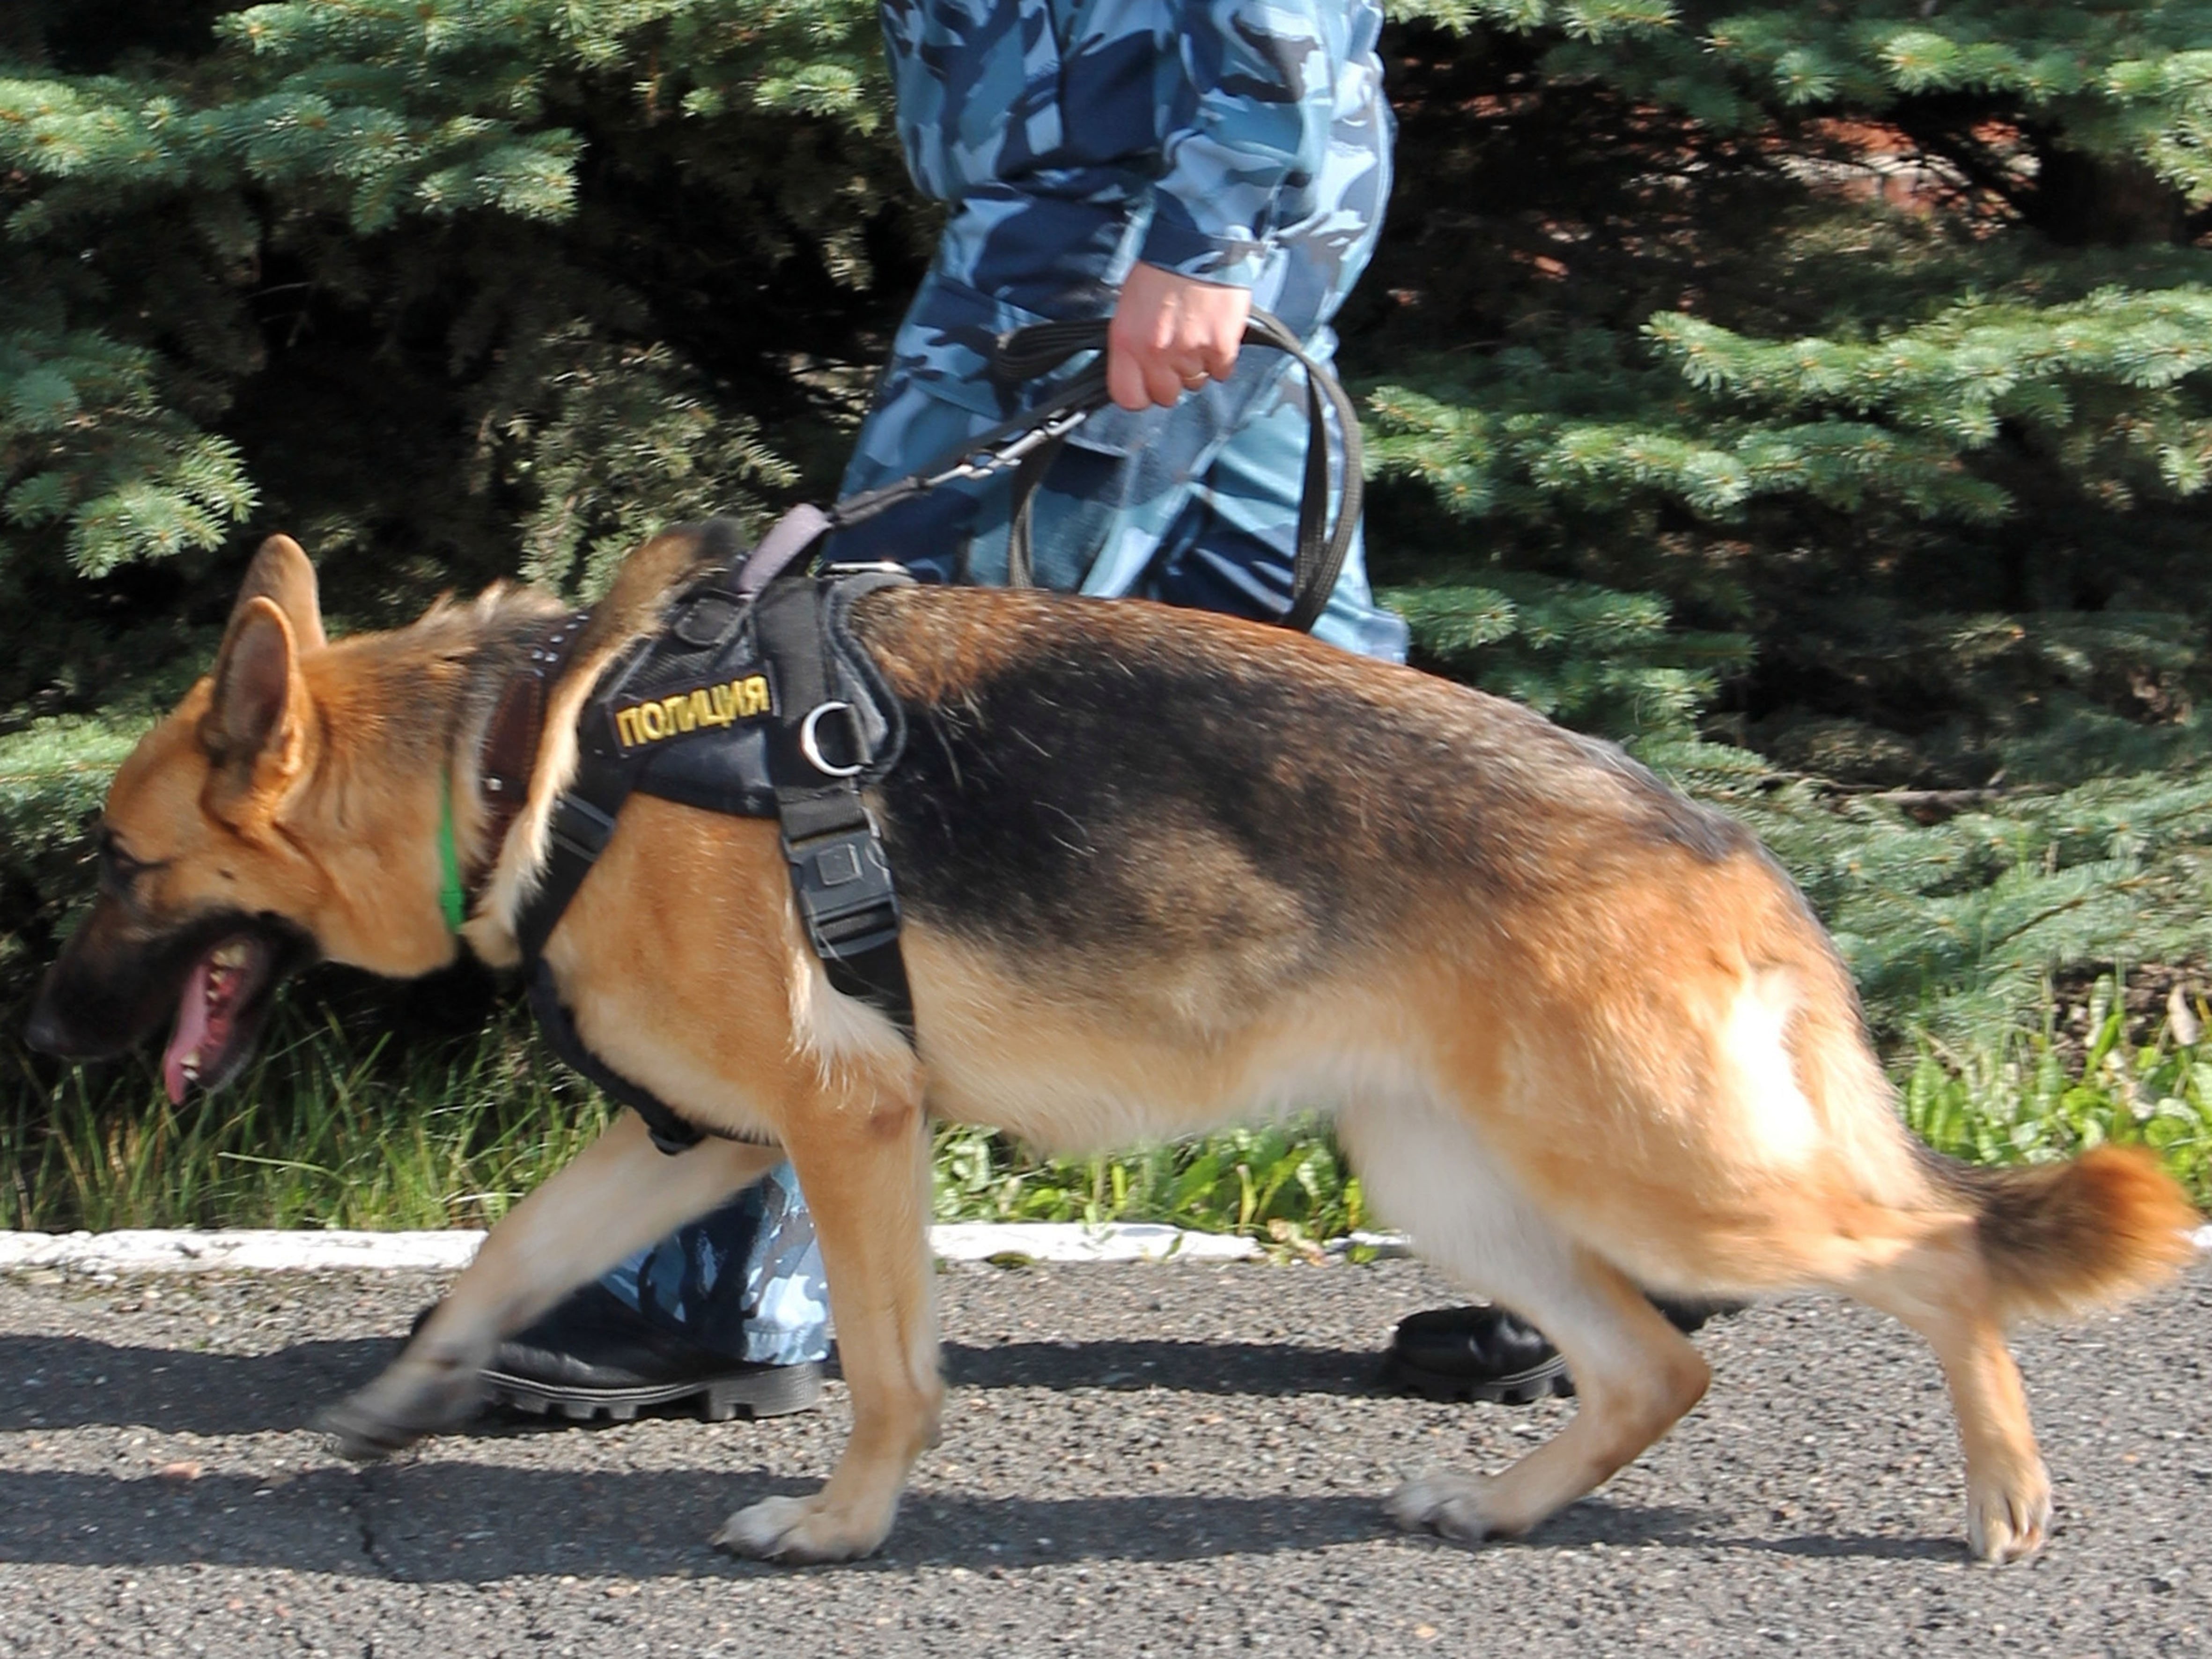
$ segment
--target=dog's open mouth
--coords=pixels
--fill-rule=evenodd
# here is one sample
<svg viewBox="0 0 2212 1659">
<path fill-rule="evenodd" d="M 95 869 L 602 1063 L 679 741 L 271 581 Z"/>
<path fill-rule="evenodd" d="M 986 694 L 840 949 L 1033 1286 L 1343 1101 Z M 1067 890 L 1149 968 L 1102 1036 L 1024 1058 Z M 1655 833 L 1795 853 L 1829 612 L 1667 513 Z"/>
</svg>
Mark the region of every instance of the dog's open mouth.
<svg viewBox="0 0 2212 1659">
<path fill-rule="evenodd" d="M 218 1089 L 231 1079 L 250 1054 L 274 979 L 275 953 L 270 945 L 250 933 L 228 935 L 198 958 L 186 975 L 162 1066 L 167 1097 L 173 1104 L 181 1103 L 189 1087 Z"/>
</svg>

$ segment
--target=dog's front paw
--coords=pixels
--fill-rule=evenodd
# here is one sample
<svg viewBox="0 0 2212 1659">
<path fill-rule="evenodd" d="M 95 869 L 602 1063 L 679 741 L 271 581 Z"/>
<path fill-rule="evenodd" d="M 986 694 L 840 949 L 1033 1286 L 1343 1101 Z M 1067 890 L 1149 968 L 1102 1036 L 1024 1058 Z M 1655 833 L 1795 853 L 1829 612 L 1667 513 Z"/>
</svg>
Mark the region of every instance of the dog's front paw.
<svg viewBox="0 0 2212 1659">
<path fill-rule="evenodd" d="M 1517 1530 L 1505 1523 L 1496 1513 L 1491 1500 L 1492 1482 L 1484 1477 L 1431 1474 L 1407 1481 L 1389 1497 L 1386 1508 L 1392 1521 L 1407 1531 L 1427 1532 L 1469 1547 Z"/>
<path fill-rule="evenodd" d="M 2047 1541 L 2052 1511 L 2050 1481 L 2039 1459 L 2017 1473 L 2009 1481 L 1970 1482 L 1968 1516 L 1969 1545 L 1974 1558 L 1994 1565 L 2026 1559 L 2038 1553 Z"/>
<path fill-rule="evenodd" d="M 310 1425 L 313 1430 L 323 1437 L 331 1450 L 351 1462 L 372 1462 L 395 1454 L 415 1443 L 426 1431 L 392 1424 L 362 1409 L 354 1398 L 319 1412 Z"/>
<path fill-rule="evenodd" d="M 402 1358 L 363 1389 L 318 1415 L 313 1425 L 341 1456 L 357 1461 L 372 1461 L 394 1454 L 428 1435 L 457 1426 L 476 1414 L 483 1392 L 476 1365 Z"/>
<path fill-rule="evenodd" d="M 805 1498 L 780 1497 L 769 1498 L 732 1513 L 712 1540 L 714 1547 L 739 1557 L 799 1565 L 855 1560 L 874 1553 L 889 1532 L 891 1516 L 884 1515 L 879 1523 L 857 1521 L 832 1506 L 820 1493 Z"/>
</svg>

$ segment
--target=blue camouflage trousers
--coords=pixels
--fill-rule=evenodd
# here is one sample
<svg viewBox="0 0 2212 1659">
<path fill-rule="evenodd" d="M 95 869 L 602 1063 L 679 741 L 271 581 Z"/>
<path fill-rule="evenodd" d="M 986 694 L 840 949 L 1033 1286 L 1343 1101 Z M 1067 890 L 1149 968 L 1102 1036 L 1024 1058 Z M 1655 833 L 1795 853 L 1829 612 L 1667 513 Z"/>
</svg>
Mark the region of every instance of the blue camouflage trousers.
<svg viewBox="0 0 2212 1659">
<path fill-rule="evenodd" d="M 1261 619 L 1278 617 L 1288 605 L 1307 422 L 1296 368 L 1273 351 L 1246 349 L 1231 376 L 1164 410 L 1101 411 L 1079 428 L 1038 491 L 1034 514 L 1036 576 L 1041 586 L 1100 596 L 1137 596 Z M 986 371 L 990 343 L 1000 331 L 1039 319 L 1107 315 L 1134 259 L 1176 240 L 1159 234 L 1177 204 L 1156 213 L 1154 181 L 1113 164 L 1025 167 L 1017 178 L 965 177 L 955 191 L 922 169 L 916 177 L 954 202 L 935 261 L 903 320 L 842 483 L 848 495 L 889 483 L 959 453 L 981 432 L 1047 396 L 1057 381 L 1001 386 Z M 825 1358 L 829 1335 L 823 1267 L 811 1220 L 787 1164 L 731 1202 L 622 1264 L 602 1281 L 619 1297 L 708 1348 L 752 1363 L 787 1364 Z M 1244 250 L 1255 306 L 1275 313 L 1326 363 L 1336 344 L 1330 323 L 1372 252 L 1389 185 L 1390 121 L 1372 61 L 1370 9 L 1354 8 L 1355 48 L 1311 95 L 1331 106 L 1321 162 L 1300 195 L 1308 210 Z M 1005 475 L 945 485 L 837 537 L 829 552 L 838 560 L 902 562 L 926 580 L 1000 582 L 1006 578 L 1010 489 Z M 1350 651 L 1402 661 L 1408 641 L 1403 621 L 1375 605 L 1357 540 L 1314 633 Z M 923 106 L 901 81 L 902 120 Z"/>
<path fill-rule="evenodd" d="M 700 1346 L 751 1364 L 787 1364 L 826 1359 L 830 1340 L 827 1285 L 813 1224 L 788 1163 L 778 1166 L 721 1207 L 627 1259 L 601 1279 L 605 1288 L 659 1324 L 681 1332 Z"/>
</svg>

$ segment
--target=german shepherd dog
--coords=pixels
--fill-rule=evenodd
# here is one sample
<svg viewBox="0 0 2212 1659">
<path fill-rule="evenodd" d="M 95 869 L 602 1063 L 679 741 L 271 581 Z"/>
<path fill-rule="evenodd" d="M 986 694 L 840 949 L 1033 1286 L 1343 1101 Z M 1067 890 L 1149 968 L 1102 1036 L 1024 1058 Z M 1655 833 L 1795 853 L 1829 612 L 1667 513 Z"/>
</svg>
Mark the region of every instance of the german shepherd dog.
<svg viewBox="0 0 2212 1659">
<path fill-rule="evenodd" d="M 702 1127 L 770 1138 L 782 1151 L 720 1139 L 669 1158 L 629 1114 L 497 1226 L 435 1314 L 384 1373 L 323 1419 L 345 1452 L 377 1455 L 465 1419 L 495 1344 L 617 1261 L 791 1158 L 816 1216 L 854 1416 L 848 1446 L 823 1488 L 738 1510 L 715 1540 L 739 1554 L 798 1562 L 864 1557 L 886 1537 L 909 1466 L 934 1437 L 942 1396 L 927 1240 L 929 1118 L 998 1127 L 1049 1150 L 1098 1149 L 1296 1109 L 1327 1109 L 1375 1204 L 1445 1271 L 1539 1324 L 1571 1364 L 1581 1405 L 1561 1432 L 1500 1473 L 1417 1478 L 1389 1500 L 1397 1522 L 1468 1543 L 1534 1528 L 1649 1448 L 1704 1395 L 1709 1369 L 1643 1292 L 1735 1298 L 1820 1285 L 1893 1314 L 1932 1345 L 1947 1379 L 1966 1453 L 1970 1547 L 1992 1562 L 2029 1555 L 2045 1540 L 2051 1493 L 2004 1332 L 2021 1316 L 2063 1316 L 2150 1287 L 2188 1260 L 2194 1210 L 2147 1155 L 2103 1148 L 2064 1165 L 1972 1170 L 1927 1152 L 1904 1129 L 1842 963 L 1793 884 L 1743 828 L 1674 793 L 1621 754 L 1491 696 L 1260 625 L 1145 604 L 916 585 L 864 597 L 852 624 L 904 708 L 906 755 L 870 795 L 902 901 L 918 1045 L 874 1008 L 833 991 L 797 920 L 776 825 L 635 797 L 546 951 L 586 1042 Z M 495 846 L 476 759 L 501 689 L 560 610 L 549 596 L 501 587 L 391 632 L 325 641 L 311 565 L 294 542 L 272 538 L 252 565 L 212 672 L 122 765 L 99 828 L 100 896 L 42 988 L 32 1040 L 67 1057 L 113 1054 L 176 1012 L 163 1067 L 173 1095 L 236 1074 L 284 971 L 313 956 L 415 976 L 471 950 L 496 964 L 515 959 L 514 919 L 545 858 L 549 805 L 574 767 L 576 714 L 614 654 L 660 622 L 705 544 L 688 529 L 658 536 L 630 558 L 553 690 L 528 802 Z M 441 915 L 441 781 L 481 893 L 458 939 Z"/>
</svg>

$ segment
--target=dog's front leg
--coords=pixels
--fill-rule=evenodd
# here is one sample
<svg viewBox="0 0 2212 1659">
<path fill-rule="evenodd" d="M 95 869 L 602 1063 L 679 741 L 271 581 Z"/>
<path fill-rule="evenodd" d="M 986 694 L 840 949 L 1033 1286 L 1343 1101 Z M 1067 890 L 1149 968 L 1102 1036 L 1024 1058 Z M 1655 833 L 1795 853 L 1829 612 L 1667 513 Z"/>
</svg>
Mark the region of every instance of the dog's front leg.
<svg viewBox="0 0 2212 1659">
<path fill-rule="evenodd" d="M 767 1172 L 782 1156 L 778 1149 L 711 1139 L 672 1158 L 655 1149 L 641 1119 L 625 1112 L 605 1133 L 518 1206 L 491 1231 L 475 1259 L 400 1357 L 369 1385 L 322 1415 L 318 1423 L 348 1457 L 368 1458 L 391 1454 L 423 1436 L 466 1421 L 481 1399 L 480 1371 L 504 1336 L 528 1323 L 572 1290 Z"/>
<path fill-rule="evenodd" d="M 927 1230 L 930 1174 L 927 1122 L 918 1101 L 885 1096 L 865 1103 L 824 1103 L 784 1126 L 786 1141 L 817 1228 L 843 1375 L 851 1396 L 854 1428 L 830 1481 L 809 1498 L 772 1498 L 732 1514 L 715 1538 L 717 1546 L 740 1555 L 798 1564 L 857 1559 L 872 1553 L 888 1535 L 910 1464 L 936 1437 L 943 1394 Z"/>
</svg>

